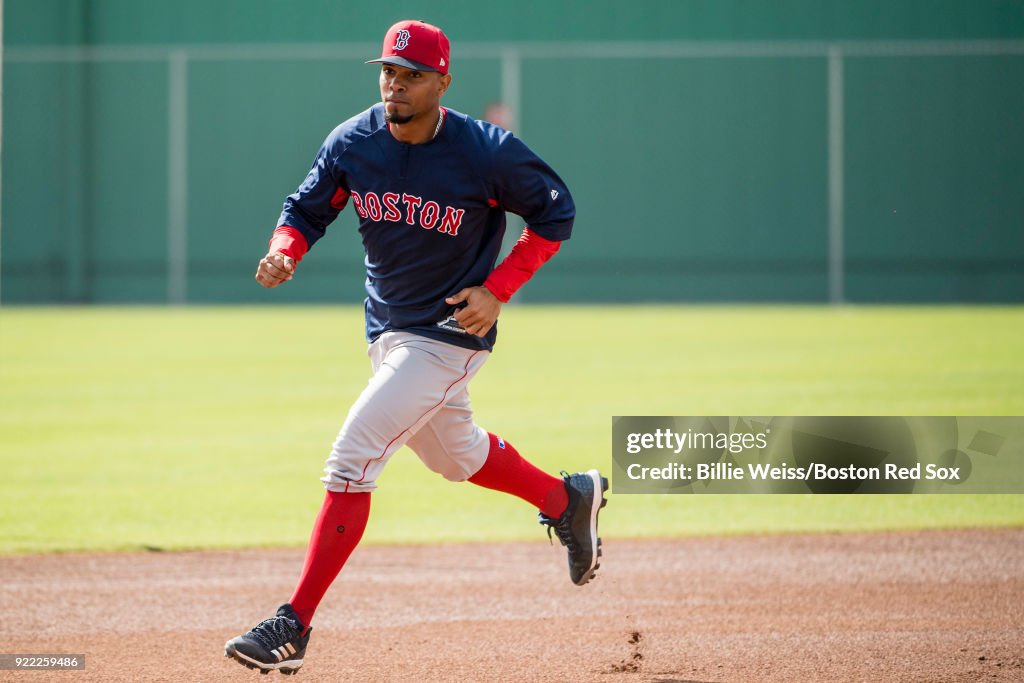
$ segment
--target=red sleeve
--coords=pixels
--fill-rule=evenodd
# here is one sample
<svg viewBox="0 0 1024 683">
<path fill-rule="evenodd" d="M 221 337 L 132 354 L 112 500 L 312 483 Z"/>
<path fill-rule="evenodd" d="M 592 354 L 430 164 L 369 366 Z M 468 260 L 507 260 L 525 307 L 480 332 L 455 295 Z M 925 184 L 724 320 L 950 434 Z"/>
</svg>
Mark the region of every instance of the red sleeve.
<svg viewBox="0 0 1024 683">
<path fill-rule="evenodd" d="M 521 236 L 509 254 L 491 273 L 484 284 L 500 301 L 507 302 L 518 289 L 552 256 L 559 250 L 561 242 L 545 239 L 525 227 Z"/>
<path fill-rule="evenodd" d="M 270 252 L 274 251 L 282 253 L 292 258 L 299 263 L 308 250 L 308 244 L 304 236 L 296 229 L 287 225 L 283 225 L 275 229 L 270 242 Z"/>
</svg>

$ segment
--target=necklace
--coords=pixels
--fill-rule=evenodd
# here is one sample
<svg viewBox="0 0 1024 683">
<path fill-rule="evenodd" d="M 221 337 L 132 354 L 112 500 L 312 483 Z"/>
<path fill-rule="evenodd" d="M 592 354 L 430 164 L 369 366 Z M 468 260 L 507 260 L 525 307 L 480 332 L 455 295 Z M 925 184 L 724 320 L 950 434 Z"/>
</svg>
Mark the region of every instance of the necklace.
<svg viewBox="0 0 1024 683">
<path fill-rule="evenodd" d="M 442 127 L 445 118 L 443 109 L 439 107 L 439 118 L 434 131 L 432 135 L 431 140 L 435 139 L 438 135 Z"/>
</svg>

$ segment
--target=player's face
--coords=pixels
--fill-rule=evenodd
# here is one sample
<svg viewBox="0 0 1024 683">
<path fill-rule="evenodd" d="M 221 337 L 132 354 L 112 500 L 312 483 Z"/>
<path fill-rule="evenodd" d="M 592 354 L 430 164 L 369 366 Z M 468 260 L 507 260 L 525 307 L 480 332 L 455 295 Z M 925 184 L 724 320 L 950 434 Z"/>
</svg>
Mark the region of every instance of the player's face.
<svg viewBox="0 0 1024 683">
<path fill-rule="evenodd" d="M 381 69 L 380 80 L 381 97 L 385 105 L 385 114 L 388 121 L 399 125 L 408 123 L 417 117 L 423 115 L 434 117 L 441 98 L 451 81 L 451 76 L 429 71 L 419 71 L 395 65 L 383 64 Z"/>
</svg>

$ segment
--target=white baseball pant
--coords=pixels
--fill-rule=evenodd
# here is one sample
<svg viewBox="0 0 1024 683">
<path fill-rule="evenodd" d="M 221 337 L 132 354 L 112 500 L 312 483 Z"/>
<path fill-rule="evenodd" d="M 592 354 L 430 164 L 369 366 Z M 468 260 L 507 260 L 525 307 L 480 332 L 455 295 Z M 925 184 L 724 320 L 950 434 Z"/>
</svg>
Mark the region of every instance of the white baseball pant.
<svg viewBox="0 0 1024 683">
<path fill-rule="evenodd" d="M 430 469 L 453 481 L 464 481 L 481 469 L 488 455 L 489 439 L 487 432 L 473 422 L 467 385 L 490 355 L 489 351 L 468 349 L 406 332 L 385 332 L 369 346 L 368 353 L 374 373 L 368 384 L 351 408 L 327 461 L 323 481 L 328 490 L 342 492 L 366 492 L 376 489 L 376 480 L 391 456 L 404 445 L 408 445 Z"/>
</svg>

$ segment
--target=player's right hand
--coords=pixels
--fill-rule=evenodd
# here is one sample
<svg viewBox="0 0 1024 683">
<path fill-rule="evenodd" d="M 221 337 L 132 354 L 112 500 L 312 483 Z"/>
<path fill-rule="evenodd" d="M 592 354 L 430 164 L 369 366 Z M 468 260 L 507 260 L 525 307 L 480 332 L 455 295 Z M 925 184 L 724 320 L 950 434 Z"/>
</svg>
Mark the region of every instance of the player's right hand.
<svg viewBox="0 0 1024 683">
<path fill-rule="evenodd" d="M 292 279 L 296 264 L 294 259 L 280 252 L 270 252 L 259 263 L 255 278 L 257 282 L 266 288 L 273 288 L 287 281 Z"/>
</svg>

